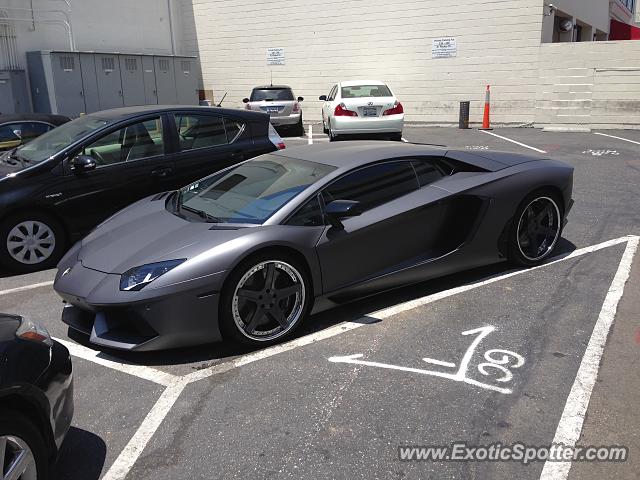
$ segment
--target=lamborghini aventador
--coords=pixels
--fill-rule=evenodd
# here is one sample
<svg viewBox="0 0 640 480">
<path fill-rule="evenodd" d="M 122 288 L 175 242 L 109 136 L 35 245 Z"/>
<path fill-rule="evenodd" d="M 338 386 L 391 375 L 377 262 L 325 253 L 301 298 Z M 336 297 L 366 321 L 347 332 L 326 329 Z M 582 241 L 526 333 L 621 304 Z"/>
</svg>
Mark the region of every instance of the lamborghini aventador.
<svg viewBox="0 0 640 480">
<path fill-rule="evenodd" d="M 549 258 L 555 250 L 572 203 L 573 168 L 561 162 L 537 157 L 496 152 L 465 152 L 397 142 L 347 142 L 304 147 L 265 154 L 197 181 L 181 189 L 148 197 L 113 215 L 72 248 L 59 264 L 54 287 L 66 302 L 61 319 L 72 328 L 88 334 L 93 344 L 129 350 L 163 349 L 229 339 L 255 345 L 276 343 L 291 335 L 312 312 L 386 290 L 475 267 L 508 260 L 522 266 L 538 265 Z"/>
</svg>

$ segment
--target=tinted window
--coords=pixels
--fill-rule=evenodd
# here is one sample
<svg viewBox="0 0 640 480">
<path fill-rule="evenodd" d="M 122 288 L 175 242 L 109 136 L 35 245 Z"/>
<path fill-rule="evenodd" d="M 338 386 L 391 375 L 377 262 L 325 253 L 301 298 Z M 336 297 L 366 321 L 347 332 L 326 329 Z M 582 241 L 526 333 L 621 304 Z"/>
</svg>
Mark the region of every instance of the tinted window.
<svg viewBox="0 0 640 480">
<path fill-rule="evenodd" d="M 390 97 L 392 95 L 389 89 L 386 85 L 358 85 L 356 86 L 348 86 L 342 87 L 341 94 L 341 98 L 350 98 L 373 97 Z"/>
<path fill-rule="evenodd" d="M 431 161 L 427 160 L 414 160 L 412 163 L 414 167 L 419 180 L 421 186 L 424 186 L 434 182 L 443 177 L 442 171 L 434 165 Z"/>
<path fill-rule="evenodd" d="M 132 124 L 105 135 L 84 148 L 83 154 L 91 156 L 95 159 L 98 167 L 128 161 L 136 160 L 162 154 L 164 150 L 163 146 L 162 127 L 160 118 L 156 118 Z"/>
<path fill-rule="evenodd" d="M 16 140 L 20 140 L 25 143 L 47 132 L 53 128 L 50 125 L 38 122 L 18 122 L 15 123 L 4 125 L 0 128 L 0 142 Z"/>
<path fill-rule="evenodd" d="M 318 195 L 313 195 L 315 196 L 305 203 L 297 212 L 292 215 L 286 223 L 287 225 L 298 226 L 320 226 L 324 224 L 324 219 Z"/>
<path fill-rule="evenodd" d="M 226 132 L 229 143 L 233 142 L 240 134 L 244 127 L 243 123 L 229 118 L 225 118 L 224 122 L 225 124 Z"/>
<path fill-rule="evenodd" d="M 265 88 L 267 89 L 254 89 L 251 94 L 250 101 L 260 101 L 264 100 L 269 101 L 274 101 L 278 100 L 285 101 L 293 101 L 294 97 L 292 89 Z"/>
<path fill-rule="evenodd" d="M 386 163 L 364 168 L 343 177 L 325 189 L 325 202 L 328 203 L 334 200 L 353 200 L 361 202 L 365 211 L 395 199 L 419 188 L 418 182 L 414 171 L 410 163 L 405 161 Z"/>
<path fill-rule="evenodd" d="M 182 151 L 201 148 L 223 145 L 227 143 L 227 139 L 223 122 L 222 117 L 214 115 L 186 114 L 177 114 L 175 118 L 179 136 L 180 148 Z"/>
<path fill-rule="evenodd" d="M 230 169 L 198 181 L 182 189 L 182 205 L 187 209 L 203 212 L 224 222 L 246 223 L 261 224 L 294 197 L 334 169 L 334 167 L 307 161 L 270 155 L 264 155 Z"/>
</svg>

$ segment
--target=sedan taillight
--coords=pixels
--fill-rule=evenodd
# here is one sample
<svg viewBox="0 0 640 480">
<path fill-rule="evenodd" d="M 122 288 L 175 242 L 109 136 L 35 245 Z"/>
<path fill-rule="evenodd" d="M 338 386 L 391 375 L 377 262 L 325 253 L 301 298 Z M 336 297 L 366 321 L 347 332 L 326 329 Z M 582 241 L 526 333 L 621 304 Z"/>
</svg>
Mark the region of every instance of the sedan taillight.
<svg viewBox="0 0 640 480">
<path fill-rule="evenodd" d="M 353 111 L 347 109 L 344 103 L 341 103 L 335 107 L 334 114 L 334 116 L 346 116 L 353 117 L 358 116 L 357 112 Z"/>
<path fill-rule="evenodd" d="M 392 108 L 388 109 L 383 112 L 383 116 L 390 115 L 403 114 L 404 112 L 402 104 L 400 102 L 396 101 L 396 102 Z"/>
</svg>

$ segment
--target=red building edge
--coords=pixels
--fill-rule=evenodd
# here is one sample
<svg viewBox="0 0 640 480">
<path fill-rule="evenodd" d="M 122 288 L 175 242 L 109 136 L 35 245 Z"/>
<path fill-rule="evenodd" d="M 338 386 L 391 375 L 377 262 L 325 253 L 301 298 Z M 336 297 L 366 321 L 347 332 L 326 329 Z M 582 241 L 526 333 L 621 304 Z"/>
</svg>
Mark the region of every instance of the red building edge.
<svg viewBox="0 0 640 480">
<path fill-rule="evenodd" d="M 610 31 L 609 36 L 609 40 L 640 40 L 640 28 L 615 20 L 616 19 L 611 19 Z"/>
</svg>

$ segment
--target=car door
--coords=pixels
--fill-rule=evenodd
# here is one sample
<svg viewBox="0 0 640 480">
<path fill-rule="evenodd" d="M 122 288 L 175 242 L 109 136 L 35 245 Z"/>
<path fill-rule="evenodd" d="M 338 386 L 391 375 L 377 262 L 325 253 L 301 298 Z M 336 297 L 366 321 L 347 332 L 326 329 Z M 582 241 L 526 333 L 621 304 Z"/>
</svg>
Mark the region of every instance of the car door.
<svg viewBox="0 0 640 480">
<path fill-rule="evenodd" d="M 251 134 L 247 125 L 239 119 L 214 113 L 188 112 L 175 112 L 172 116 L 174 125 L 176 152 L 172 155 L 176 170 L 174 180 L 175 188 L 179 188 L 205 176 L 242 161 L 252 156 L 254 147 L 251 138 Z"/>
<path fill-rule="evenodd" d="M 126 206 L 148 195 L 169 189 L 174 170 L 172 161 L 165 155 L 166 131 L 161 115 L 156 115 L 111 128 L 89 141 L 73 154 L 65 163 L 65 180 L 58 204 L 59 208 L 77 233 L 85 232 L 112 214 Z M 96 169 L 84 172 L 74 172 L 71 163 L 73 158 L 79 155 L 91 156 L 96 161 Z"/>
<path fill-rule="evenodd" d="M 442 212 L 438 201 L 448 194 L 444 190 L 429 186 L 421 187 L 411 160 L 393 160 L 365 167 L 345 175 L 324 189 L 322 193 L 325 205 L 334 200 L 358 200 L 364 209 L 363 214 L 341 220 L 342 227 L 331 226 L 325 230 L 318 243 L 317 250 L 322 270 L 324 292 L 331 292 L 379 277 L 385 277 L 383 289 L 402 282 L 401 277 L 388 275 L 428 260 L 438 239 L 439 227 L 442 223 Z M 359 294 L 368 293 L 361 286 L 357 288 Z M 371 288 L 381 288 L 379 282 Z"/>
<path fill-rule="evenodd" d="M 338 86 L 334 85 L 331 89 L 328 96 L 326 100 L 323 104 L 323 116 L 325 121 L 325 125 L 328 125 L 328 121 L 330 116 L 333 111 L 332 105 L 335 98 Z"/>
</svg>

